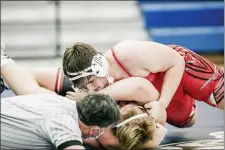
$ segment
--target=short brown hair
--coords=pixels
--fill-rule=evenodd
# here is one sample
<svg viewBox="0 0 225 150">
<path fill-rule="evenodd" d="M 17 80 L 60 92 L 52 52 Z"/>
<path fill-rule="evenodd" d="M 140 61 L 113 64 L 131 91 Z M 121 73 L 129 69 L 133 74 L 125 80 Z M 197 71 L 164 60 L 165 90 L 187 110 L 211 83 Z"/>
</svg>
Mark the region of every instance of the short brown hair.
<svg viewBox="0 0 225 150">
<path fill-rule="evenodd" d="M 147 142 L 152 139 L 156 126 L 155 120 L 151 117 L 145 117 L 143 118 L 138 118 L 133 120 L 122 126 L 117 129 L 115 133 L 114 133 L 119 140 L 120 143 L 123 148 L 127 150 L 135 150 L 139 148 L 145 144 Z M 134 107 L 125 112 L 121 112 L 121 118 L 125 120 L 130 118 L 136 115 L 138 115 L 138 112 L 136 108 Z"/>
<path fill-rule="evenodd" d="M 76 42 L 78 43 L 74 43 L 72 46 L 68 47 L 64 53 L 63 60 L 63 70 L 65 75 L 69 77 L 72 77 L 68 75 L 67 72 L 78 72 L 85 69 L 90 66 L 93 58 L 97 53 L 97 51 L 90 45 L 86 43 Z M 76 87 L 83 87 L 87 79 L 87 77 L 83 77 L 74 81 L 73 82 Z"/>
</svg>

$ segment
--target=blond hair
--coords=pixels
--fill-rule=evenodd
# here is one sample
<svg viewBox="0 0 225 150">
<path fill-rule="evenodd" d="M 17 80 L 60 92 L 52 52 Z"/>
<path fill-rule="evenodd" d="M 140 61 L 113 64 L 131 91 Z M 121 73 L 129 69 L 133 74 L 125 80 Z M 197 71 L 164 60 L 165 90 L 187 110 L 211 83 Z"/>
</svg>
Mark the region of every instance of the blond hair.
<svg viewBox="0 0 225 150">
<path fill-rule="evenodd" d="M 151 117 L 145 117 L 143 118 L 138 118 L 133 120 L 118 128 L 117 129 L 114 133 L 118 139 L 123 148 L 127 150 L 135 150 L 139 148 L 145 144 L 147 142 L 152 139 L 154 131 L 155 131 L 156 127 L 155 120 Z M 125 120 L 130 118 L 134 116 L 139 114 L 137 109 L 139 108 L 135 107 L 135 106 L 133 107 L 127 111 L 122 111 L 121 114 L 121 119 Z"/>
</svg>

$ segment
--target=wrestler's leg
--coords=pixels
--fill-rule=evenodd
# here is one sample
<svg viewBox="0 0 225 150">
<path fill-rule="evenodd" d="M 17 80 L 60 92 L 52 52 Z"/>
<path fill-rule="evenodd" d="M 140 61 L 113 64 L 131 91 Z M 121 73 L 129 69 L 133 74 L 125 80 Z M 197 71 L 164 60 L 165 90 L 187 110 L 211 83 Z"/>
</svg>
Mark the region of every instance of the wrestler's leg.
<svg viewBox="0 0 225 150">
<path fill-rule="evenodd" d="M 35 79 L 41 87 L 47 88 L 48 89 L 52 91 L 55 91 L 56 77 L 57 79 L 58 72 L 58 68 L 56 67 L 33 67 L 29 68 L 26 68 L 26 70 L 27 70 L 33 75 Z"/>
<path fill-rule="evenodd" d="M 192 112 L 191 113 L 186 121 L 182 124 L 181 125 L 180 127 L 183 128 L 192 127 L 196 122 L 197 115 L 196 108 L 196 104 L 194 100 L 193 101 Z"/>
<path fill-rule="evenodd" d="M 218 82 L 215 88 L 208 101 L 205 102 L 210 105 L 224 110 L 224 74 L 218 81 Z"/>
<path fill-rule="evenodd" d="M 3 78 L 8 84 L 11 89 L 18 95 L 23 95 L 37 93 L 52 93 L 51 91 L 40 87 L 34 77 L 27 71 L 19 66 L 10 58 L 4 53 L 4 46 L 1 45 L 1 75 Z"/>
<path fill-rule="evenodd" d="M 29 71 L 34 77 L 35 79 L 41 87 L 48 89 L 55 92 L 60 95 L 65 96 L 67 91 L 74 91 L 72 87 L 73 85 L 72 81 L 69 80 L 64 74 L 62 69 L 61 68 L 53 67 L 34 67 L 30 68 L 23 68 Z M 7 85 L 5 84 L 7 83 L 3 84 L 2 85 Z M 4 86 L 0 86 L 2 87 Z"/>
<path fill-rule="evenodd" d="M 171 124 L 173 126 L 180 128 L 185 128 L 193 126 L 196 122 L 196 113 L 197 115 L 196 109 L 195 100 L 190 97 L 191 96 L 185 95 L 182 100 L 175 100 L 171 101 L 171 102 L 168 108 L 167 109 L 167 123 Z"/>
<path fill-rule="evenodd" d="M 202 81 L 189 75 L 186 75 L 186 81 L 184 85 L 185 93 L 186 93 L 195 99 L 201 101 L 203 101 L 211 106 L 216 107 L 220 109 L 224 109 L 224 74 L 222 69 L 218 68 L 217 69 L 219 76 L 213 81 L 209 82 L 205 87 L 204 85 L 206 82 L 207 81 L 203 82 Z M 193 83 L 191 84 L 188 83 Z"/>
<path fill-rule="evenodd" d="M 67 91 L 74 91 L 72 87 L 73 85 L 72 81 L 71 81 L 65 76 L 63 71 L 62 68 L 52 67 L 37 67 L 33 68 L 28 68 L 28 69 L 35 78 L 38 83 L 40 86 L 48 89 L 55 92 L 60 95 L 65 96 Z"/>
<path fill-rule="evenodd" d="M 210 60 L 192 51 L 187 48 L 177 45 L 173 45 L 172 48 L 181 54 L 184 58 L 186 63 L 185 70 L 183 78 L 184 82 L 184 89 L 185 93 L 197 100 L 206 102 L 208 104 L 215 107 L 222 109 L 224 109 L 224 71 Z"/>
</svg>

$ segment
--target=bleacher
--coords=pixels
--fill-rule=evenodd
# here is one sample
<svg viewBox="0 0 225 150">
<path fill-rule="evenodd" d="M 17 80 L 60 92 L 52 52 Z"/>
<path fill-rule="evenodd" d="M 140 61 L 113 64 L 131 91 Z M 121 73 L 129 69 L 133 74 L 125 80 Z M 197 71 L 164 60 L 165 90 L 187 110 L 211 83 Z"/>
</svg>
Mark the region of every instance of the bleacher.
<svg viewBox="0 0 225 150">
<path fill-rule="evenodd" d="M 145 28 L 148 33 L 150 39 L 154 41 L 159 42 L 165 44 L 179 44 L 183 46 L 187 47 L 199 53 L 211 53 L 223 53 L 224 49 L 224 1 L 189 1 L 155 0 L 139 0 L 139 6 L 144 20 Z"/>
<path fill-rule="evenodd" d="M 54 1 L 1 1 L 1 39 L 5 42 L 7 49 L 7 54 L 14 58 L 33 58 L 54 57 L 58 52 L 61 57 L 65 49 L 66 48 L 76 41 L 89 43 L 94 46 L 99 51 L 104 52 L 117 43 L 125 39 L 133 39 L 146 40 L 148 37 L 147 33 L 143 30 L 143 21 L 138 7 L 135 1 L 60 1 L 58 15 L 61 21 L 59 27 L 61 31 L 59 35 L 57 34 L 55 20 L 57 16 L 56 6 Z M 60 51 L 56 51 L 57 39 L 61 47 L 60 46 Z"/>
<path fill-rule="evenodd" d="M 103 52 L 118 42 L 128 39 L 147 40 L 147 39 L 166 44 L 179 44 L 187 47 L 197 52 L 206 53 L 220 53 L 224 51 L 224 1 L 212 1 L 206 0 L 197 2 L 193 0 L 184 1 L 162 0 L 139 0 L 137 4 L 135 1 L 60 1 L 59 14 L 61 21 L 60 27 L 61 31 L 61 35 L 57 37 L 55 20 L 56 16 L 56 7 L 54 1 L 1 1 L 1 39 L 6 43 L 8 54 L 13 57 L 54 57 L 56 54 L 56 48 L 57 38 L 60 45 L 61 45 L 59 53 L 62 55 L 65 47 L 76 41 L 80 41 L 89 43 L 95 47 L 100 51 Z"/>
</svg>

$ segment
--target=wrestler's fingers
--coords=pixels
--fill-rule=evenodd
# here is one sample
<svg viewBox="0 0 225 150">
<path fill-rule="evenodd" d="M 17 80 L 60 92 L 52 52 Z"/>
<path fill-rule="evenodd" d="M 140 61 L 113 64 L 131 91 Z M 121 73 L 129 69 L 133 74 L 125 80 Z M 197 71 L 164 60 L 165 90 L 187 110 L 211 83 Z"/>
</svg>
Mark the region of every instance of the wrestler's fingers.
<svg viewBox="0 0 225 150">
<path fill-rule="evenodd" d="M 67 95 L 76 96 L 76 93 L 71 91 L 67 91 L 66 93 Z"/>
<path fill-rule="evenodd" d="M 74 97 L 70 95 L 66 95 L 66 97 L 72 100 L 74 100 Z"/>
<path fill-rule="evenodd" d="M 150 116 L 152 116 L 151 110 L 150 109 L 146 109 L 147 114 Z"/>
<path fill-rule="evenodd" d="M 76 87 L 73 86 L 72 89 L 73 87 L 74 92 L 79 92 L 80 90 Z"/>
<path fill-rule="evenodd" d="M 148 109 L 151 109 L 152 107 L 152 102 L 150 102 L 146 104 L 145 103 L 144 108 Z"/>
</svg>

